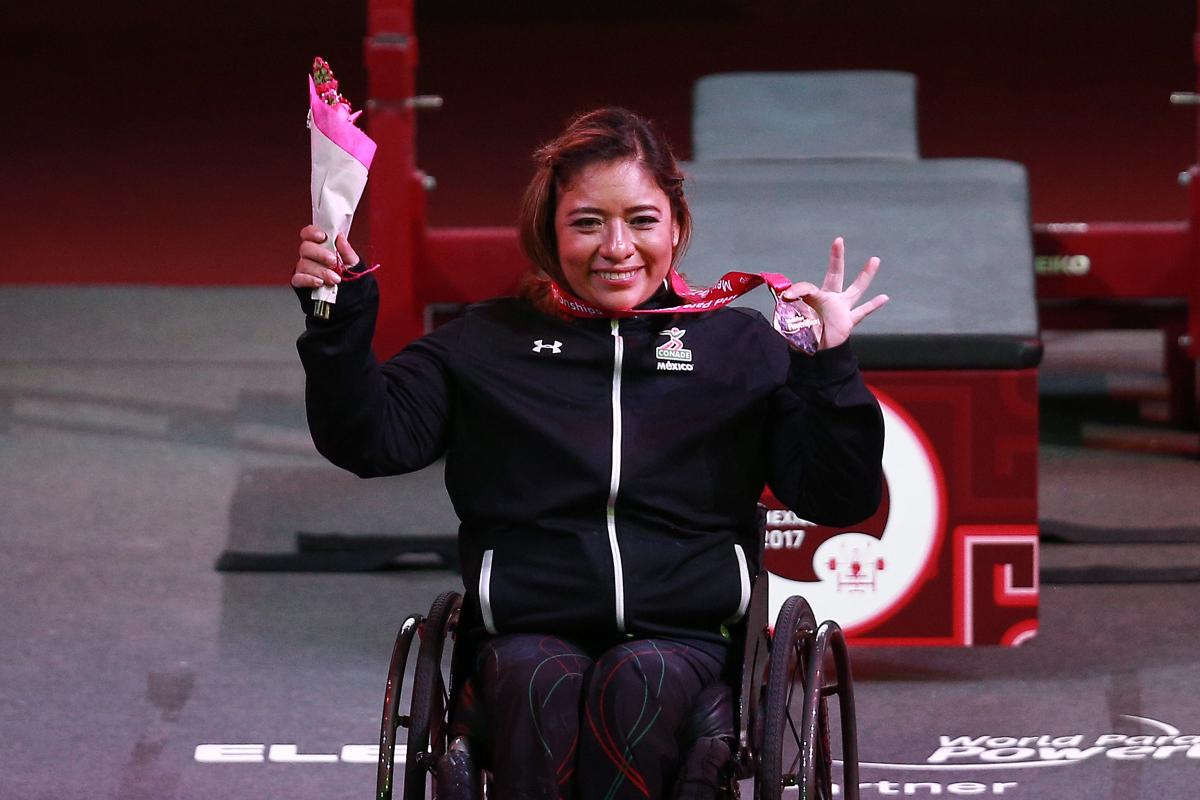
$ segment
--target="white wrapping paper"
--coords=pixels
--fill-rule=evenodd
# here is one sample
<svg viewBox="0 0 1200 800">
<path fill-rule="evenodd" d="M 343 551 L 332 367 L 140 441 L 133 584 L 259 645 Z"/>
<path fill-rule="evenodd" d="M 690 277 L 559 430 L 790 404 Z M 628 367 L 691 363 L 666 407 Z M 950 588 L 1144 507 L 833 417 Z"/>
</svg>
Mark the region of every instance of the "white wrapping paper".
<svg viewBox="0 0 1200 800">
<path fill-rule="evenodd" d="M 313 224 L 328 235 L 323 245 L 336 254 L 335 241 L 339 233 L 348 237 L 356 209 L 366 185 L 370 166 L 377 145 L 353 123 L 359 114 L 350 114 L 346 105 L 331 106 L 320 98 L 311 77 L 309 81 L 310 104 L 309 123 L 311 146 L 311 192 Z M 337 286 L 324 286 L 313 290 L 313 300 L 336 303 Z"/>
</svg>

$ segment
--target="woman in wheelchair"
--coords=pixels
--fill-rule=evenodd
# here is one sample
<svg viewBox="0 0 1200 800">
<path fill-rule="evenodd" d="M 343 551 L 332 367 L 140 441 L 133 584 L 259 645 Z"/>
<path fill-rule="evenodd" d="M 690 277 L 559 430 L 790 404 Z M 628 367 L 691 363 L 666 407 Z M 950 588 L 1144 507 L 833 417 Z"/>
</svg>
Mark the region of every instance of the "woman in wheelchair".
<svg viewBox="0 0 1200 800">
<path fill-rule="evenodd" d="M 808 309 L 815 353 L 793 345 L 756 312 L 722 306 L 715 293 L 691 292 L 676 271 L 692 230 L 683 177 L 666 143 L 646 120 L 628 111 L 608 108 L 577 116 L 555 140 L 539 149 L 519 220 L 521 243 L 532 264 L 519 296 L 478 304 L 379 365 L 370 351 L 379 294 L 372 278 L 343 283 L 329 320 L 314 318 L 309 289 L 341 282 L 323 232 L 310 226 L 301 231 L 300 257 L 291 282 L 309 316 L 298 346 L 305 369 L 308 419 L 315 445 L 330 461 L 363 477 L 412 472 L 445 455 L 447 488 L 461 522 L 459 541 L 466 592 L 456 635 L 473 675 L 459 693 L 451 724 L 487 762 L 495 798 L 669 798 L 690 749 L 698 762 L 721 757 L 693 749 L 695 705 L 712 701 L 706 691 L 735 675 L 728 631 L 746 612 L 758 549 L 757 501 L 765 486 L 804 518 L 836 526 L 868 517 L 879 503 L 883 430 L 879 407 L 863 381 L 847 341 L 853 327 L 888 298 L 862 300 L 879 264 L 876 258 L 845 288 L 843 242 L 834 240 L 823 284 L 775 282 L 781 304 Z M 359 263 L 350 243 L 339 235 L 335 248 L 345 264 Z M 712 291 L 736 294 L 736 279 Z"/>
</svg>

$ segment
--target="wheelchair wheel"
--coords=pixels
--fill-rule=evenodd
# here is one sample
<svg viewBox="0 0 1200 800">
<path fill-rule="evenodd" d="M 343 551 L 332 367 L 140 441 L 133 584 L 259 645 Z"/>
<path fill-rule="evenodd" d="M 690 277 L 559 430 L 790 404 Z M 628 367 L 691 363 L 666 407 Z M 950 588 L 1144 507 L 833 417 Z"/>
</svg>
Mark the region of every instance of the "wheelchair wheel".
<svg viewBox="0 0 1200 800">
<path fill-rule="evenodd" d="M 767 578 L 761 577 L 754 585 L 748 610 L 744 634 L 742 666 L 736 712 L 737 747 L 734 755 L 732 780 L 735 786 L 738 781 L 755 776 L 758 770 L 757 763 L 762 750 L 767 683 L 769 673 L 771 646 L 770 629 L 767 622 L 769 600 Z M 735 787 L 731 787 L 731 793 L 736 795 Z"/>
<path fill-rule="evenodd" d="M 436 598 L 420 629 L 421 642 L 414 674 L 407 740 L 403 800 L 424 800 L 439 758 L 446 752 L 449 704 L 449 670 L 444 665 L 443 655 L 446 642 L 452 635 L 457 622 L 462 599 L 458 592 L 446 591 Z"/>
<path fill-rule="evenodd" d="M 784 787 L 798 785 L 801 799 L 833 800 L 832 754 L 827 696 L 837 694 L 841 732 L 844 796 L 848 800 L 858 800 L 858 768 L 855 715 L 849 661 L 842 630 L 835 622 L 827 621 L 817 627 L 809 605 L 800 597 L 790 597 L 781 608 L 771 649 L 771 667 L 768 682 L 762 746 L 756 785 L 756 796 L 765 800 L 780 800 Z M 832 664 L 828 664 L 826 655 L 833 654 Z"/>
<path fill-rule="evenodd" d="M 386 687 L 379 745 L 379 760 L 377 772 L 376 800 L 391 800 L 393 789 L 395 732 L 400 725 L 407 724 L 407 719 L 399 716 L 399 707 L 405 670 L 415 635 L 424 618 L 417 613 L 406 618 L 397 635 L 392 653 Z"/>
<path fill-rule="evenodd" d="M 813 647 L 817 628 L 814 616 L 806 601 L 795 595 L 787 599 L 781 608 L 772 637 L 761 743 L 755 779 L 755 796 L 761 800 L 780 800 L 785 787 L 801 785 L 800 798 L 832 798 L 831 765 L 817 766 L 829 758 L 829 748 L 821 733 L 827 730 L 827 715 L 822 713 L 823 700 L 818 689 L 815 706 L 811 710 L 806 706 L 809 697 L 808 668 L 814 657 Z M 824 726 L 818 721 L 825 717 Z"/>
</svg>

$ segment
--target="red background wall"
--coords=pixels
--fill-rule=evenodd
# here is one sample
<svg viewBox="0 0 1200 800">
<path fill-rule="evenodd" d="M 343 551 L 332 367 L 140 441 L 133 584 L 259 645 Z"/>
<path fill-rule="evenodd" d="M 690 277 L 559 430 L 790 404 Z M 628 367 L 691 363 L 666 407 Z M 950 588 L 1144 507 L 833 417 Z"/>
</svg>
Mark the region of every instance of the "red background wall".
<svg viewBox="0 0 1200 800">
<path fill-rule="evenodd" d="M 433 225 L 510 224 L 533 146 L 553 133 L 572 111 L 602 103 L 625 104 L 657 117 L 683 157 L 690 156 L 690 87 L 698 76 L 717 71 L 876 68 L 912 71 L 919 77 L 920 140 L 924 157 L 989 156 L 1021 161 L 1029 169 L 1034 220 L 1171 219 L 1185 214 L 1185 198 L 1174 177 L 1194 160 L 1194 112 L 1167 104 L 1170 91 L 1195 88 L 1191 49 L 1196 5 L 1188 0 L 1103 4 L 1088 0 L 854 2 L 609 2 L 585 13 L 564 2 L 418 1 L 421 91 L 444 95 L 447 107 L 421 117 L 419 161 L 440 183 L 428 202 Z M 212 0 L 203 4 L 109 4 L 103 8 L 52 1 L 21 11 L 6 70 L 8 151 L 0 213 L 14 234 L 0 280 L 21 282 L 285 283 L 294 259 L 296 231 L 308 217 L 304 77 L 313 54 L 331 60 L 349 97 L 362 102 L 366 90 L 361 55 L 366 0 L 296 0 L 282 6 L 251 0 Z"/>
</svg>

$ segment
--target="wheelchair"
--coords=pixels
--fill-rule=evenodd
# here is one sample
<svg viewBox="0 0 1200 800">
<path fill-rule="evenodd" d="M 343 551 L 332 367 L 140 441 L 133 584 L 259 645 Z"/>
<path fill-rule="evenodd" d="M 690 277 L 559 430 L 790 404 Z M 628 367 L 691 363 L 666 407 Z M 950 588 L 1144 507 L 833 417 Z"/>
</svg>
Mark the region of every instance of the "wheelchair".
<svg viewBox="0 0 1200 800">
<path fill-rule="evenodd" d="M 836 696 L 843 772 L 841 795 L 849 800 L 859 800 L 858 759 L 852 676 L 844 635 L 833 620 L 817 624 L 807 601 L 796 595 L 785 600 L 773 628 L 768 625 L 767 574 L 764 570 L 754 583 L 747 615 L 733 635 L 742 640 L 744 655 L 738 680 L 730 688 L 735 729 L 722 733 L 732 755 L 719 796 L 738 799 L 742 781 L 753 779 L 754 800 L 779 800 L 787 787 L 798 787 L 801 800 L 834 798 L 832 775 L 831 721 L 827 699 Z M 445 765 L 450 743 L 449 716 L 459 678 L 450 667 L 462 598 L 458 592 L 445 591 L 436 598 L 427 615 L 413 614 L 405 619 L 397 635 L 388 672 L 380 734 L 376 800 L 391 800 L 394 791 L 397 730 L 405 728 L 407 735 L 401 800 L 462 796 L 463 777 L 450 774 Z M 399 713 L 403 680 L 412 651 L 417 651 L 407 715 Z M 487 797 L 487 770 L 480 769 L 468 779 L 472 787 L 465 796 Z"/>
</svg>

